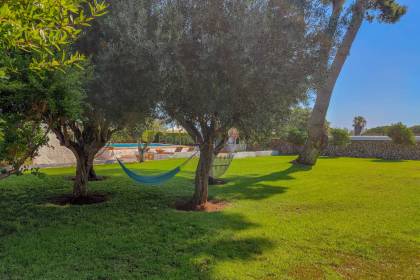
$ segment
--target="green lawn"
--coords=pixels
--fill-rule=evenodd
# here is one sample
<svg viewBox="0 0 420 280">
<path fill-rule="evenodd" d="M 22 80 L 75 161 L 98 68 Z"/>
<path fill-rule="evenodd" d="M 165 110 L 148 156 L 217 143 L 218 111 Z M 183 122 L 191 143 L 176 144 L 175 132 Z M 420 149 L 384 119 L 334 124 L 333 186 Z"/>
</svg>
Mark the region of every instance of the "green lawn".
<svg viewBox="0 0 420 280">
<path fill-rule="evenodd" d="M 265 157 L 235 160 L 227 176 L 228 185 L 212 187 L 210 193 L 211 197 L 230 201 L 230 206 L 221 212 L 180 212 L 169 207 L 175 200 L 192 195 L 193 162 L 175 179 L 162 187 L 138 186 L 125 177 L 116 165 L 101 166 L 97 168 L 99 174 L 111 176 L 107 181 L 90 183 L 91 190 L 110 193 L 111 201 L 98 205 L 61 207 L 46 203 L 48 197 L 70 192 L 71 183 L 63 178 L 73 173 L 72 169 L 54 169 L 44 170 L 48 175 L 42 178 L 29 175 L 0 181 L 0 279 L 283 279 L 420 279 L 420 161 L 395 162 L 367 159 L 321 159 L 312 170 L 294 167 L 288 163 L 293 157 Z M 171 169 L 179 160 L 145 163 L 141 168 L 156 172 Z"/>
</svg>

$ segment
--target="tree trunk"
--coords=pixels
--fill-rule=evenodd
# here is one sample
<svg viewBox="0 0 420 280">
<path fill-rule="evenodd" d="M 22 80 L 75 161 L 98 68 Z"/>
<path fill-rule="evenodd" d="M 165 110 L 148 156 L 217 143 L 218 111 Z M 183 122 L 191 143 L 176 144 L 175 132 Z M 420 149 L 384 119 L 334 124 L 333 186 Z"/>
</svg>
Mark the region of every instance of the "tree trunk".
<svg viewBox="0 0 420 280">
<path fill-rule="evenodd" d="M 327 132 L 325 126 L 325 119 L 329 104 L 332 92 L 332 89 L 325 88 L 321 91 L 319 91 L 317 97 L 308 125 L 308 138 L 303 150 L 300 154 L 297 160 L 298 163 L 308 165 L 315 165 L 315 164 L 323 149 L 327 146 L 328 142 L 328 137 Z"/>
<path fill-rule="evenodd" d="M 90 178 L 94 180 L 98 179 L 93 165 L 96 154 L 104 147 L 111 137 L 113 132 L 107 123 L 97 122 L 90 121 L 81 125 L 75 122 L 67 122 L 56 124 L 48 118 L 46 121 L 51 129 L 55 134 L 61 145 L 66 147 L 72 151 L 76 159 L 76 175 L 74 180 L 73 193 L 73 200 L 75 201 L 88 195 L 88 189 L 87 185 Z"/>
<path fill-rule="evenodd" d="M 78 151 L 73 151 L 76 157 L 77 163 L 76 172 L 76 176 L 74 181 L 73 190 L 73 198 L 75 199 L 83 197 L 86 197 L 88 194 L 88 190 L 87 186 L 89 177 L 89 160 L 87 155 L 81 150 L 76 150 Z"/>
<path fill-rule="evenodd" d="M 94 169 L 93 162 L 98 149 L 90 147 L 87 145 L 83 145 L 83 148 L 77 147 L 72 147 L 70 148 L 75 156 L 77 161 L 76 170 L 76 175 L 74 180 L 73 193 L 74 198 L 86 197 L 88 194 L 88 186 L 87 188 L 88 181 L 97 181 L 99 177 L 97 175 Z"/>
<path fill-rule="evenodd" d="M 200 157 L 198 165 L 196 172 L 195 183 L 195 191 L 191 202 L 193 206 L 197 207 L 205 205 L 207 201 L 208 197 L 208 187 L 209 175 L 211 166 L 212 156 L 214 148 L 211 141 L 206 141 L 208 142 L 202 144 L 200 148 Z"/>
<path fill-rule="evenodd" d="M 139 162 L 142 163 L 145 161 L 144 157 L 145 151 L 148 145 L 148 143 L 143 143 L 140 141 L 138 141 L 138 148 L 139 158 Z"/>
<path fill-rule="evenodd" d="M 144 156 L 145 152 L 144 149 L 141 149 L 139 157 L 141 157 L 139 159 L 140 163 L 142 163 L 146 160 L 144 160 Z"/>
<path fill-rule="evenodd" d="M 88 180 L 91 181 L 98 181 L 99 178 L 98 177 L 95 170 L 94 169 L 94 160 L 95 156 L 93 156 L 89 158 L 88 163 Z"/>
<path fill-rule="evenodd" d="M 327 76 L 325 81 L 317 90 L 317 97 L 308 125 L 308 132 L 309 136 L 304 148 L 300 154 L 297 160 L 298 163 L 308 165 L 315 165 L 316 162 L 328 140 L 325 129 L 325 120 L 334 87 L 346 60 L 350 52 L 351 47 L 363 21 L 364 16 L 367 4 L 366 0 L 358 0 L 354 8 L 352 19 L 343 40 L 331 65 L 327 72 Z"/>
<path fill-rule="evenodd" d="M 96 148 L 92 148 L 92 150 L 88 152 L 88 177 L 89 181 L 97 181 L 103 179 L 103 177 L 97 175 L 97 174 L 94 168 L 94 163 L 95 157 L 100 150 L 104 148 L 107 142 L 101 141 L 99 141 L 94 144 L 93 146 Z"/>
</svg>

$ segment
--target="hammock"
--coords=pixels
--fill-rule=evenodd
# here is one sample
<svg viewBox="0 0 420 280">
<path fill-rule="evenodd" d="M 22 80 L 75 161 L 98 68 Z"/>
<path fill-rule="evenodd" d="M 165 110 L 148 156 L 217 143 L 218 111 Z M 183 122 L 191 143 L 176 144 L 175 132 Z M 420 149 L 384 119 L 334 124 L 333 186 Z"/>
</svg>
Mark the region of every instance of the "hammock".
<svg viewBox="0 0 420 280">
<path fill-rule="evenodd" d="M 219 154 L 215 159 L 214 157 L 213 163 L 210 170 L 210 176 L 214 178 L 219 178 L 225 174 L 229 168 L 232 161 L 234 157 L 234 153 L 231 153 L 227 154 Z"/>
<path fill-rule="evenodd" d="M 140 175 L 134 172 L 127 168 L 121 160 L 117 159 L 118 162 L 121 167 L 126 174 L 133 180 L 138 183 L 143 184 L 161 184 L 171 179 L 175 176 L 180 172 L 182 167 L 186 165 L 197 153 L 196 151 L 191 157 L 190 157 L 183 163 L 177 167 L 169 171 L 159 175 L 150 176 Z"/>
<path fill-rule="evenodd" d="M 229 168 L 233 160 L 235 153 L 237 150 L 237 145 L 235 144 L 227 144 L 225 148 L 229 152 L 227 153 L 223 153 L 214 158 L 213 163 L 210 170 L 210 176 L 214 178 L 219 178 L 225 174 Z"/>
</svg>

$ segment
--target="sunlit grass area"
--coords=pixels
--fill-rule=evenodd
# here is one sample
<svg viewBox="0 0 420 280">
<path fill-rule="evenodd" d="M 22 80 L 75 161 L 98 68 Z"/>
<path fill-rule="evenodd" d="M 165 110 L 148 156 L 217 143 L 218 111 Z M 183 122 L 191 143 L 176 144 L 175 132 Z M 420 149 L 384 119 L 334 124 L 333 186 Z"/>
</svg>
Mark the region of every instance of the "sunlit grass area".
<svg viewBox="0 0 420 280">
<path fill-rule="evenodd" d="M 97 166 L 98 174 L 109 176 L 106 181 L 90 183 L 90 190 L 109 194 L 110 200 L 101 204 L 78 206 L 58 206 L 48 203 L 48 198 L 71 192 L 71 182 L 65 179 L 74 172 L 71 168 L 42 170 L 46 175 L 42 177 L 27 175 L 0 181 L 0 279 L 325 279 L 420 279 L 420 163 L 414 161 L 392 162 L 369 159 L 351 159 L 347 158 L 321 159 L 312 170 L 290 165 L 291 157 L 265 157 L 235 160 L 226 176 L 229 184 L 211 187 L 210 196 L 215 199 L 227 200 L 230 206 L 219 212 L 182 212 L 171 208 L 174 201 L 191 196 L 193 189 L 193 162 L 173 180 L 163 186 L 140 186 L 127 179 L 117 165 Z M 183 161 L 169 160 L 128 166 L 151 173 L 166 171 Z"/>
</svg>

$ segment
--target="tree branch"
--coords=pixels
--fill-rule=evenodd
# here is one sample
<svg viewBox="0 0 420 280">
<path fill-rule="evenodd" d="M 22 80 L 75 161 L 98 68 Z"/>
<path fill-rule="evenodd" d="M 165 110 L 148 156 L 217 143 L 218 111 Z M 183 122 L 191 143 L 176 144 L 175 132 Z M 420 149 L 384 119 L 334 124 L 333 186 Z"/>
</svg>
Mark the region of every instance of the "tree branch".
<svg viewBox="0 0 420 280">
<path fill-rule="evenodd" d="M 204 139 L 203 136 L 196 127 L 192 121 L 184 119 L 180 120 L 181 119 L 177 119 L 180 123 L 187 131 L 190 135 L 192 137 L 196 139 L 200 145 L 204 143 Z"/>
<path fill-rule="evenodd" d="M 360 28 L 363 22 L 365 14 L 367 8 L 368 0 L 358 0 L 353 8 L 353 13 L 350 24 L 345 35 L 343 40 L 337 51 L 335 58 L 331 66 L 330 73 L 333 73 L 332 78 L 335 78 L 335 81 L 338 77 L 338 73 L 340 73 L 343 66 L 346 60 L 346 57 L 349 55 L 351 47 Z"/>
<path fill-rule="evenodd" d="M 218 155 L 220 152 L 225 146 L 228 139 L 229 138 L 227 134 L 223 135 L 222 139 L 216 146 L 214 150 L 214 155 Z"/>
</svg>

